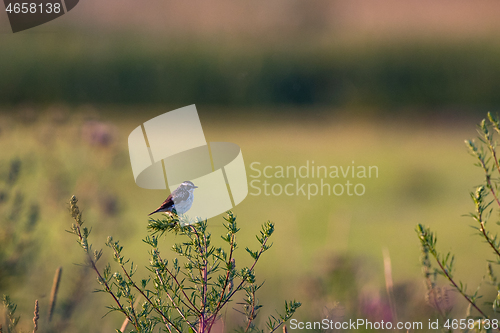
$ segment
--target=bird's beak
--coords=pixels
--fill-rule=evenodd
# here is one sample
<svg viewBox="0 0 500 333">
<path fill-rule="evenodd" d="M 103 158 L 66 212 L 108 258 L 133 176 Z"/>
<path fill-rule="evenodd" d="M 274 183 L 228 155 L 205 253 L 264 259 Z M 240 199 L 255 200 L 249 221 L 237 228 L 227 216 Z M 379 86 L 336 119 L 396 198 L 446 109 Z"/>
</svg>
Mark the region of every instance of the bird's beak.
<svg viewBox="0 0 500 333">
<path fill-rule="evenodd" d="M 198 188 L 198 186 L 194 186 L 194 188 Z"/>
</svg>

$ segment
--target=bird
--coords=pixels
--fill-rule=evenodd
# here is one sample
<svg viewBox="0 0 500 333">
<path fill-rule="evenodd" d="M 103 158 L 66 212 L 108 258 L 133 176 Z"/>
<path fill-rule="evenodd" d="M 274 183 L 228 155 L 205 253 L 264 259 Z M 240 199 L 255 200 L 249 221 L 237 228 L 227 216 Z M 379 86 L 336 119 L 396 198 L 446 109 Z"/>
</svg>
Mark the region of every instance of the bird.
<svg viewBox="0 0 500 333">
<path fill-rule="evenodd" d="M 194 185 L 191 181 L 185 181 L 180 184 L 178 188 L 173 191 L 161 205 L 161 206 L 147 216 L 160 212 L 165 212 L 170 215 L 175 214 L 184 214 L 191 208 L 193 201 L 194 197 L 193 190 L 199 187 Z"/>
</svg>

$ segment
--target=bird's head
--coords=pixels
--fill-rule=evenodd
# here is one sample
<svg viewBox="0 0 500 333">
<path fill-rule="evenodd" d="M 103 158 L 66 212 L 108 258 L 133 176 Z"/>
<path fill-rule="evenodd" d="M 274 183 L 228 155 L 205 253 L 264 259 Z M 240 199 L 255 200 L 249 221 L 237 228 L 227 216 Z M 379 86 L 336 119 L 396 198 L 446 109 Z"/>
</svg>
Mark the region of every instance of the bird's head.
<svg viewBox="0 0 500 333">
<path fill-rule="evenodd" d="M 198 188 L 198 187 L 194 185 L 191 181 L 185 181 L 179 186 L 191 192 L 195 189 Z"/>
</svg>

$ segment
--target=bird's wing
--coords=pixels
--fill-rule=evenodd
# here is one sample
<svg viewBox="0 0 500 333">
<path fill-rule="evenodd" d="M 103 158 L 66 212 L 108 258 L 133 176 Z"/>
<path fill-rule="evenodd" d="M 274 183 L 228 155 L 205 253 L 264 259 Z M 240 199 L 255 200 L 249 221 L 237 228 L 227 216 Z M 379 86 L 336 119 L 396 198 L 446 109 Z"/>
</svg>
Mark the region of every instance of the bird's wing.
<svg viewBox="0 0 500 333">
<path fill-rule="evenodd" d="M 174 203 L 173 198 L 171 193 L 167 198 L 162 204 L 161 206 L 156 209 L 156 210 L 149 214 L 148 215 L 148 216 L 153 214 L 161 210 L 170 209 L 174 207 Z"/>
<path fill-rule="evenodd" d="M 189 198 L 190 193 L 188 191 L 182 190 L 183 191 L 179 191 L 175 192 L 175 196 L 174 203 L 177 202 L 177 203 L 180 202 L 188 200 Z"/>
</svg>

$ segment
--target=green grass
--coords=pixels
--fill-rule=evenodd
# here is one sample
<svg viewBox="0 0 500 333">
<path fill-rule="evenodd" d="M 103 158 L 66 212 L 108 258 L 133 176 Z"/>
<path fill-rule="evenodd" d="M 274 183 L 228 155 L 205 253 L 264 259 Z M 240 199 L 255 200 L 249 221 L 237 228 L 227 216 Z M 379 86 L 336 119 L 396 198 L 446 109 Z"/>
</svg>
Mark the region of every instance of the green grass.
<svg viewBox="0 0 500 333">
<path fill-rule="evenodd" d="M 267 282 L 260 297 L 268 309 L 279 308 L 275 300 L 295 298 L 304 301 L 297 317 L 310 321 L 314 306 L 304 299 L 303 282 L 308 277 L 321 277 L 330 258 L 340 255 L 364 258 L 372 271 L 370 284 L 384 289 L 382 249 L 386 247 L 390 250 L 395 284 L 409 280 L 420 284 L 419 243 L 414 230 L 416 223 L 429 224 L 438 235 L 440 249 L 445 252 L 450 248 L 457 256 L 457 276 L 472 283 L 479 280 L 485 271 L 484 262 L 475 259 L 479 256 L 490 257 L 488 249 L 478 239 L 472 237 L 471 220 L 462 216 L 473 209 L 467 193 L 482 180 L 481 170 L 473 166 L 474 160 L 468 154 L 462 140 L 475 137 L 474 120 L 452 125 L 414 122 L 339 117 L 327 111 L 309 116 L 306 112 L 282 119 L 277 115 L 253 117 L 238 110 L 229 110 L 225 117 L 199 109 L 207 141 L 232 141 L 241 147 L 248 173 L 250 164 L 256 160 L 264 165 L 302 166 L 308 159 L 318 165 L 350 166 L 352 160 L 358 165 L 377 165 L 380 177 L 366 180 L 366 194 L 360 197 L 332 196 L 315 197 L 310 200 L 301 196 L 248 196 L 235 210 L 241 230 L 239 263 L 245 263 L 244 246 L 255 248 L 257 243 L 253 236 L 263 222 L 271 220 L 277 224 L 273 247 L 262 260 L 258 272 Z M 141 263 L 148 261 L 147 246 L 140 241 L 146 234 L 147 214 L 165 199 L 167 192 L 141 189 L 134 184 L 126 145 L 129 132 L 152 115 L 169 110 L 149 110 L 141 116 L 121 115 L 116 112 L 104 113 L 100 119 L 114 127 L 115 142 L 109 147 L 90 146 L 81 139 L 81 128 L 85 118 L 83 114 L 66 115 L 57 123 L 49 113 L 27 122 L 18 116 L 2 115 L 0 146 L 2 153 L 2 171 L 11 158 L 18 157 L 24 162 L 19 186 L 42 205 L 41 220 L 36 227 L 37 242 L 40 247 L 39 256 L 20 283 L 13 283 L 8 291 L 17 302 L 25 322 L 29 323 L 32 304 L 35 298 L 39 299 L 42 313 L 47 305 L 53 273 L 58 266 L 63 266 L 60 299 L 68 299 L 78 288 L 84 291 L 66 331 L 109 331 L 121 324 L 122 318 L 114 313 L 100 320 L 109 301 L 107 295 L 90 293 L 97 285 L 93 276 L 79 282 L 80 267 L 73 265 L 84 260 L 80 248 L 65 231 L 72 223 L 67 208 L 70 194 L 78 195 L 87 225 L 92 228 L 91 240 L 95 248 L 102 248 L 107 235 L 112 235 L 123 243 L 125 256 L 129 256 L 145 272 Z M 100 206 L 106 195 L 117 199 L 118 209 L 115 214 L 106 215 Z M 215 236 L 223 232 L 221 216 L 210 220 L 210 228 Z M 166 250 L 177 239 L 170 234 L 164 241 Z M 64 318 L 62 301 L 56 310 L 55 319 Z M 111 259 L 105 248 L 105 259 Z"/>
</svg>

